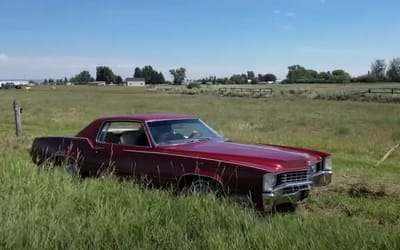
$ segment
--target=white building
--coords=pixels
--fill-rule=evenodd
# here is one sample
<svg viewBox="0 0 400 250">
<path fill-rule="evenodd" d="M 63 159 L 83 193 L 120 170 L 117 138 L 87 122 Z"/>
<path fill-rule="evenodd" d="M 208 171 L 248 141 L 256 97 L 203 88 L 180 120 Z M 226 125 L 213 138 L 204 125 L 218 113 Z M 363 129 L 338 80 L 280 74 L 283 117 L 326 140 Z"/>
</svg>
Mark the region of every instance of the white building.
<svg viewBox="0 0 400 250">
<path fill-rule="evenodd" d="M 0 80 L 0 86 L 5 85 L 12 85 L 16 86 L 23 85 L 21 86 L 25 85 L 28 85 L 29 83 L 29 81 L 25 80 Z"/>
<path fill-rule="evenodd" d="M 106 86 L 106 82 L 104 81 L 91 81 L 93 82 L 89 82 L 88 85 L 91 86 Z"/>
<path fill-rule="evenodd" d="M 145 86 L 145 79 L 143 78 L 126 78 L 126 85 L 130 87 L 140 87 Z"/>
</svg>

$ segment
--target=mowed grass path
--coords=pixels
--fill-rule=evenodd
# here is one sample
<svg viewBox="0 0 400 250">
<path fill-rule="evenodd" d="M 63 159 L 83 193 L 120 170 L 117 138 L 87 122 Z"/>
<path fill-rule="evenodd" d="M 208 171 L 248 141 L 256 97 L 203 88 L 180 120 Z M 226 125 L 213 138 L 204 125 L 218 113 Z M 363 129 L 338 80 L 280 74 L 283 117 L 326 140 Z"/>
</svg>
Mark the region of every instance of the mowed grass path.
<svg viewBox="0 0 400 250">
<path fill-rule="evenodd" d="M 210 96 L 192 96 L 161 93 L 140 88 L 105 87 L 74 87 L 42 88 L 17 91 L 0 91 L 0 133 L 2 137 L 0 144 L 0 248 L 25 248 L 42 249 L 69 248 L 132 249 L 177 248 L 182 249 L 195 248 L 228 249 L 232 248 L 275 249 L 319 249 L 400 248 L 400 150 L 395 152 L 379 167 L 373 166 L 388 150 L 400 141 L 400 105 L 371 103 L 320 101 L 299 98 L 289 99 L 278 99 L 229 98 Z M 107 115 L 142 113 L 165 113 L 187 113 L 197 115 L 226 137 L 235 140 L 252 143 L 268 143 L 301 146 L 332 152 L 335 170 L 334 182 L 331 186 L 314 191 L 306 205 L 300 207 L 296 213 L 260 217 L 253 212 L 225 202 L 216 201 L 211 197 L 202 198 L 174 196 L 168 192 L 147 190 L 133 183 L 121 183 L 111 177 L 76 181 L 61 170 L 40 171 L 30 162 L 28 151 L 32 139 L 37 136 L 58 135 L 73 135 L 95 118 Z M 25 135 L 23 139 L 15 140 L 12 105 L 13 99 L 19 99 L 23 107 L 23 126 Z"/>
</svg>

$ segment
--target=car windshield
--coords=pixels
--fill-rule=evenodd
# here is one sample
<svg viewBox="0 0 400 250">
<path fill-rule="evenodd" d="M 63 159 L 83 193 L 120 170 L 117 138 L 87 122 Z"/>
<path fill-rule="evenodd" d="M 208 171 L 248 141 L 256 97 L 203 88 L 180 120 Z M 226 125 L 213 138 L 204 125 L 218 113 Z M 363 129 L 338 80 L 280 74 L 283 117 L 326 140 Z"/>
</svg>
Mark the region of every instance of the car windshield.
<svg viewBox="0 0 400 250">
<path fill-rule="evenodd" d="M 173 120 L 159 121 L 148 122 L 148 126 L 150 130 L 152 136 L 156 144 L 160 145 L 164 145 L 181 144 L 195 142 L 199 141 L 212 140 L 222 139 L 222 137 L 212 129 L 199 119 L 181 119 L 177 120 Z"/>
</svg>

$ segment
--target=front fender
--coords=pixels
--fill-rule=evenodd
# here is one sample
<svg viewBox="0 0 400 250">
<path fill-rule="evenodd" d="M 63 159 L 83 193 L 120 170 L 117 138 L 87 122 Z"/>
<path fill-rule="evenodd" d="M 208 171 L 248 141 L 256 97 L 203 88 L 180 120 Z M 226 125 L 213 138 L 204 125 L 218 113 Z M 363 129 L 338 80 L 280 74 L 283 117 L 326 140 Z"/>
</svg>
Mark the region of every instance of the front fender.
<svg viewBox="0 0 400 250">
<path fill-rule="evenodd" d="M 187 180 L 190 179 L 191 181 L 195 178 L 204 178 L 209 179 L 215 182 L 219 185 L 224 192 L 224 186 L 222 181 L 222 177 L 217 173 L 211 171 L 203 170 L 196 170 L 196 171 L 183 174 L 179 179 L 178 182 L 178 187 L 181 188 L 182 188 L 187 185 Z"/>
</svg>

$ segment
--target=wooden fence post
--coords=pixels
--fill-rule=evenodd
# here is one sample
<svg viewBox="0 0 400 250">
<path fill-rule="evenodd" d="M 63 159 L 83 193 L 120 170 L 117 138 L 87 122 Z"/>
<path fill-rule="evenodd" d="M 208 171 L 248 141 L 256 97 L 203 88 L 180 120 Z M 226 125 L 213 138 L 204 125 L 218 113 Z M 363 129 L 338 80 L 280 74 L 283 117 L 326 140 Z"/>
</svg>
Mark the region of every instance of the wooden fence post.
<svg viewBox="0 0 400 250">
<path fill-rule="evenodd" d="M 15 121 L 16 127 L 16 136 L 18 137 L 22 136 L 22 128 L 21 111 L 22 111 L 20 103 L 18 100 L 14 100 L 13 104 L 14 112 Z"/>
</svg>

